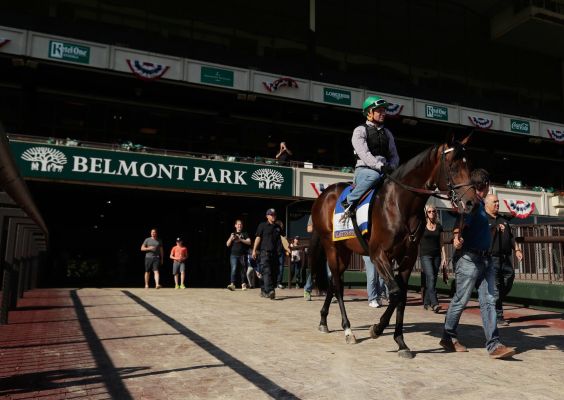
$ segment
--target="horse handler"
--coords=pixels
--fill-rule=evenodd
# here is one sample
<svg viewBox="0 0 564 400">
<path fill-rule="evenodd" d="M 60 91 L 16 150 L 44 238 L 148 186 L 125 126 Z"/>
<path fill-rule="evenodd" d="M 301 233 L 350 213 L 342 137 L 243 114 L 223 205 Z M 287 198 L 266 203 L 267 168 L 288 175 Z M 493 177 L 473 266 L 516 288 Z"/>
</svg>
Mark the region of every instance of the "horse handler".
<svg viewBox="0 0 564 400">
<path fill-rule="evenodd" d="M 467 352 L 467 348 L 458 341 L 457 329 L 462 313 L 470 298 L 473 289 L 477 286 L 481 314 L 486 341 L 486 348 L 491 358 L 497 359 L 510 357 L 515 354 L 515 350 L 502 344 L 500 340 L 495 306 L 496 300 L 496 284 L 495 273 L 490 255 L 491 233 L 487 214 L 484 205 L 484 199 L 489 191 L 489 174 L 483 169 L 475 169 L 471 175 L 471 181 L 475 188 L 479 202 L 471 214 L 465 214 L 463 224 L 462 231 L 454 229 L 454 247 L 461 250 L 461 256 L 457 262 L 455 271 L 456 281 L 456 291 L 446 314 L 442 339 L 439 344 L 448 352 Z"/>
</svg>

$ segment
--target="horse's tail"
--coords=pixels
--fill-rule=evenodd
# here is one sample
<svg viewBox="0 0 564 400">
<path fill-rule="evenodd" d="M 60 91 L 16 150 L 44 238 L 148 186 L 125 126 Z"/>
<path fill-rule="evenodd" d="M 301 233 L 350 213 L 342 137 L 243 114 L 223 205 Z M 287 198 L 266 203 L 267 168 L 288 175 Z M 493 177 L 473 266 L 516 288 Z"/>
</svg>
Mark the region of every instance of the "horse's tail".
<svg viewBox="0 0 564 400">
<path fill-rule="evenodd" d="M 312 279 L 318 290 L 326 290 L 328 283 L 327 274 L 325 266 L 326 262 L 326 256 L 321 241 L 320 235 L 314 230 L 312 233 L 309 250 L 308 252 L 311 269 Z"/>
</svg>

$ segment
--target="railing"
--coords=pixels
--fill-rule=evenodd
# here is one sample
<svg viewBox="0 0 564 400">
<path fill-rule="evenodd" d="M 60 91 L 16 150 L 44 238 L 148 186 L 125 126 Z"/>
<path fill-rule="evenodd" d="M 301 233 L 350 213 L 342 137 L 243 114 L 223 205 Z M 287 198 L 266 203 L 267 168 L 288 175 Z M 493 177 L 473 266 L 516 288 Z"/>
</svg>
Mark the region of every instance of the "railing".
<svg viewBox="0 0 564 400">
<path fill-rule="evenodd" d="M 518 261 L 513 252 L 511 256 L 516 275 L 516 280 L 531 281 L 538 281 L 550 283 L 564 283 L 564 224 L 555 224 L 545 225 L 518 225 L 512 226 L 512 230 L 523 251 L 523 261 Z M 454 272 L 454 268 L 452 264 L 452 257 L 454 253 L 454 248 L 452 244 L 452 232 L 444 231 L 442 237 L 449 263 L 447 268 L 451 277 Z M 364 264 L 361 256 L 353 253 L 348 271 L 364 271 Z M 421 273 L 421 266 L 418 258 L 414 267 L 414 272 Z"/>
<path fill-rule="evenodd" d="M 258 156 L 253 157 L 206 153 L 191 152 L 148 147 L 130 142 L 118 143 L 108 143 L 84 141 L 80 141 L 68 138 L 66 139 L 60 138 L 44 137 L 16 134 L 8 134 L 9 140 L 15 140 L 42 144 L 74 147 L 78 146 L 93 149 L 134 152 L 144 153 L 165 156 L 186 157 L 219 161 L 274 165 L 295 168 L 307 168 L 352 173 L 353 169 L 350 167 L 331 166 L 311 163 L 306 161 L 280 161 L 273 158 Z"/>
<path fill-rule="evenodd" d="M 513 227 L 513 231 L 523 250 L 523 261 L 513 266 L 517 266 L 516 271 L 516 279 L 527 280 L 544 281 L 552 283 L 564 283 L 563 265 L 564 253 L 564 224 L 553 224 L 551 225 L 522 225 Z"/>
</svg>

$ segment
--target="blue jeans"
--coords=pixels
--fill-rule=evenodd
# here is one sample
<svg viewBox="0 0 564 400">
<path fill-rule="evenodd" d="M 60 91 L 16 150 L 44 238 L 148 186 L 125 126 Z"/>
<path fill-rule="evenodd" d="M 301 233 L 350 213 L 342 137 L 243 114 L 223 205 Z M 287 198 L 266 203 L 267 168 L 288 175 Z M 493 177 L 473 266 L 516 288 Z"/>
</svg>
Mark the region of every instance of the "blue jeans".
<svg viewBox="0 0 564 400">
<path fill-rule="evenodd" d="M 362 196 L 365 193 L 374 186 L 381 177 L 380 173 L 370 168 L 356 168 L 354 178 L 355 187 L 347 196 L 347 201 L 349 204 L 353 202 L 358 201 Z"/>
<path fill-rule="evenodd" d="M 387 289 L 385 285 L 384 280 L 379 274 L 375 266 L 372 262 L 369 256 L 362 256 L 365 264 L 365 269 L 367 280 L 367 287 L 368 301 L 376 300 L 382 297 L 386 297 Z"/>
<path fill-rule="evenodd" d="M 299 261 L 292 261 L 291 264 L 291 275 L 294 279 L 296 285 L 300 285 L 302 283 L 301 280 L 301 260 Z"/>
<path fill-rule="evenodd" d="M 229 282 L 236 284 L 237 282 L 237 267 L 239 263 L 242 267 L 240 270 L 240 275 L 241 283 L 245 283 L 245 276 L 247 263 L 246 256 L 242 256 L 230 255 L 230 260 L 231 270 L 230 277 L 231 281 Z"/>
<path fill-rule="evenodd" d="M 470 298 L 473 289 L 477 286 L 480 306 L 480 310 L 486 341 L 486 348 L 488 352 L 494 351 L 500 343 L 495 306 L 496 295 L 495 272 L 490 258 L 479 256 L 473 253 L 468 252 L 464 252 L 462 256 L 457 262 L 455 275 L 456 283 L 456 291 L 448 309 L 445 319 L 445 324 L 443 334 L 443 339 L 453 339 L 457 338 L 457 328 L 462 313 Z"/>
<path fill-rule="evenodd" d="M 277 280 L 277 284 L 282 285 L 284 270 L 285 254 L 284 252 L 278 257 L 279 261 L 279 266 Z"/>
<path fill-rule="evenodd" d="M 438 300 L 436 290 L 436 286 L 437 278 L 440 266 L 441 256 L 422 256 L 420 257 L 423 274 L 425 278 L 425 290 L 424 305 L 434 307 L 432 306 L 438 305 Z"/>
<path fill-rule="evenodd" d="M 306 282 L 304 286 L 304 291 L 311 293 L 313 288 L 313 284 L 311 270 L 312 269 L 308 268 L 307 276 L 306 278 Z M 330 280 L 332 276 L 330 269 L 327 262 L 326 266 L 328 278 Z"/>
</svg>

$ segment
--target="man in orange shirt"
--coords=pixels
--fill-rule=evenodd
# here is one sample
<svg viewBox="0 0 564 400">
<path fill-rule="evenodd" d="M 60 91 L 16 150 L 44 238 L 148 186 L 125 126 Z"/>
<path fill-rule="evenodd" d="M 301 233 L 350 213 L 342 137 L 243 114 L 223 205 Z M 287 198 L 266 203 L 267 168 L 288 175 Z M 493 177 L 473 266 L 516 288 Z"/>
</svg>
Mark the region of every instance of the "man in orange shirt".
<svg viewBox="0 0 564 400">
<path fill-rule="evenodd" d="M 173 261 L 173 272 L 175 284 L 175 289 L 185 289 L 184 280 L 185 282 L 185 261 L 188 257 L 188 251 L 186 247 L 185 247 L 181 238 L 176 238 L 176 246 L 173 247 L 171 251 L 170 257 Z M 178 283 L 178 275 L 180 271 L 180 286 Z"/>
</svg>

